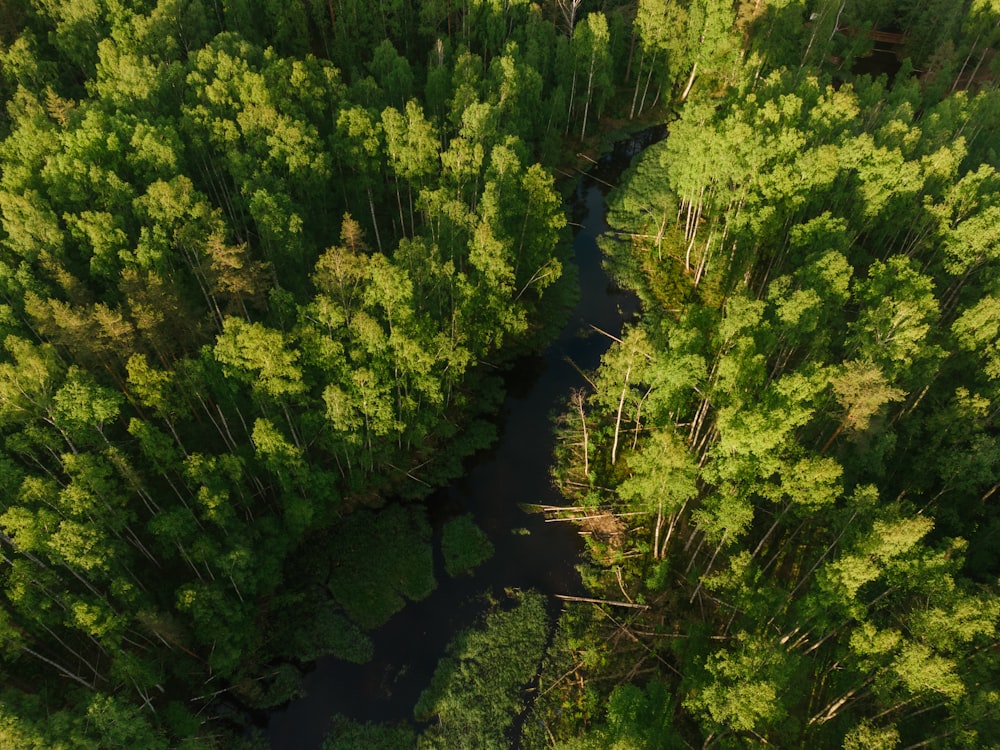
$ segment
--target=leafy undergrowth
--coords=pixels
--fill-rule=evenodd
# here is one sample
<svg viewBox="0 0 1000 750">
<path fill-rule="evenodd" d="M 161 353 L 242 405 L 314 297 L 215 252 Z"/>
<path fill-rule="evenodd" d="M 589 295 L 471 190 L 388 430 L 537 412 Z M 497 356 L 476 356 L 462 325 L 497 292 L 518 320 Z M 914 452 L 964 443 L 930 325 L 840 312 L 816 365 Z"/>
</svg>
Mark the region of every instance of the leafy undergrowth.
<svg viewBox="0 0 1000 750">
<path fill-rule="evenodd" d="M 504 748 L 509 745 L 507 734 L 524 703 L 524 689 L 537 673 L 548 637 L 549 627 L 545 596 L 533 591 L 513 593 L 514 605 L 512 609 L 494 611 L 487 615 L 483 627 L 463 631 L 449 644 L 447 655 L 440 661 L 429 686 L 422 694 L 414 710 L 417 721 L 433 722 L 421 735 L 419 747 L 451 750 Z"/>
<path fill-rule="evenodd" d="M 442 539 L 442 550 L 447 573 L 454 577 L 470 572 L 493 555 L 494 548 L 487 535 L 474 521 L 469 513 L 450 520 L 444 525 Z"/>
</svg>

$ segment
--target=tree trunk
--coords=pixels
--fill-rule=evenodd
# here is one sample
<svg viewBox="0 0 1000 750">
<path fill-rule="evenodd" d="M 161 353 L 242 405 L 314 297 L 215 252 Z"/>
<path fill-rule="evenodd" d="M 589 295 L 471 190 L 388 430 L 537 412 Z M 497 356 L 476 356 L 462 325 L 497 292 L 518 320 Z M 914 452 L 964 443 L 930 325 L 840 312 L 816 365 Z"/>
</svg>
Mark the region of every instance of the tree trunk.
<svg viewBox="0 0 1000 750">
<path fill-rule="evenodd" d="M 712 229 L 709 234 L 702 256 L 695 274 L 694 283 L 694 287 L 698 286 L 703 275 L 709 258 L 711 254 L 711 244 L 714 232 Z"/>
<path fill-rule="evenodd" d="M 569 103 L 567 115 L 567 122 L 564 135 L 568 135 L 572 119 L 573 108 L 577 75 L 576 67 L 574 61 L 574 67 L 571 85 L 571 90 L 569 98 Z"/>
<path fill-rule="evenodd" d="M 398 176 L 394 176 L 396 191 L 397 203 L 400 221 L 400 235 L 405 238 L 406 228 L 399 184 Z"/>
<path fill-rule="evenodd" d="M 53 667 L 65 676 L 86 687 L 92 691 L 96 690 L 94 685 L 86 681 L 65 667 L 35 651 L 25 646 L 21 646 L 22 650 L 27 653 L 48 664 Z"/>
<path fill-rule="evenodd" d="M 960 80 L 962 80 L 962 76 L 972 57 L 972 53 L 976 51 L 976 45 L 979 44 L 979 38 L 983 35 L 980 31 L 969 50 L 969 54 L 965 56 L 965 60 L 962 64 L 962 68 L 958 71 L 958 75 L 955 76 L 955 81 L 951 85 L 951 90 L 949 93 L 954 94 Z"/>
<path fill-rule="evenodd" d="M 617 413 L 614 438 L 612 452 L 612 464 L 615 464 L 620 432 L 621 419 L 623 410 L 624 403 L 627 392 L 631 369 L 631 365 L 629 365 L 626 373 Z"/>
<path fill-rule="evenodd" d="M 637 405 L 635 420 L 635 427 L 632 447 L 632 451 L 636 449 L 639 432 L 641 428 L 640 418 L 642 405 L 649 396 L 653 389 L 652 385 L 642 397 Z"/>
<path fill-rule="evenodd" d="M 694 83 L 696 77 L 697 67 L 697 63 L 694 63 L 686 86 L 682 94 L 681 98 L 681 102 L 684 102 L 688 96 Z"/>
<path fill-rule="evenodd" d="M 968 88 L 971 88 L 977 74 L 989 51 L 989 49 L 985 49 L 982 53 L 978 62 L 976 66 L 972 72 L 970 76 L 969 84 Z"/>
<path fill-rule="evenodd" d="M 806 726 L 817 724 L 822 724 L 836 717 L 839 712 L 848 701 L 867 686 L 875 677 L 870 675 L 862 684 L 848 691 L 834 701 L 830 703 L 822 710 L 809 719 Z"/>
<path fill-rule="evenodd" d="M 843 429 L 846 423 L 846 417 L 839 425 L 823 446 L 819 453 L 820 457 L 824 456 L 826 452 Z"/>
<path fill-rule="evenodd" d="M 640 116 L 644 110 L 646 100 L 652 76 L 654 71 L 653 66 L 655 64 L 656 56 L 654 52 L 654 57 L 647 75 L 642 97 L 640 101 L 638 116 Z"/>
<path fill-rule="evenodd" d="M 628 81 L 631 74 L 631 69 L 638 35 L 636 29 L 633 25 L 633 31 L 631 37 L 629 51 L 624 79 L 624 81 Z M 637 80 L 641 75 L 641 62 L 640 64 L 640 72 L 637 76 Z"/>
<path fill-rule="evenodd" d="M 633 95 L 630 109 L 629 120 L 633 119 L 635 115 L 635 111 L 640 85 L 642 78 L 642 61 L 640 61 L 639 71 L 636 77 L 636 81 Z M 631 65 L 631 58 L 629 63 Z"/>
<path fill-rule="evenodd" d="M 592 54 L 588 77 L 587 91 L 585 103 L 585 109 L 583 115 L 583 121 L 581 129 L 581 140 L 585 139 L 585 134 L 590 104 L 592 96 L 594 71 L 596 63 L 596 50 L 592 50 Z"/>
<path fill-rule="evenodd" d="M 584 473 L 589 483 L 589 441 L 584 408 L 584 394 L 582 390 L 574 389 L 571 396 L 571 400 L 577 408 L 581 420 L 583 439 Z"/>
<path fill-rule="evenodd" d="M 408 194 L 409 210 L 411 222 L 411 236 L 416 236 L 415 223 L 415 219 L 413 199 L 412 190 L 412 185 L 408 184 Z"/>
<path fill-rule="evenodd" d="M 383 252 L 375 211 L 372 191 L 370 185 L 367 189 L 368 200 L 377 246 L 380 253 Z"/>
<path fill-rule="evenodd" d="M 838 535 L 824 551 L 809 570 L 799 581 L 789 594 L 786 602 L 786 606 L 792 599 L 797 592 L 807 581 L 820 564 L 836 546 L 860 511 L 855 511 Z M 774 617 L 768 624 L 773 622 Z"/>
<path fill-rule="evenodd" d="M 704 572 L 699 577 L 698 584 L 695 589 L 689 600 L 689 603 L 693 603 L 699 592 L 702 586 L 704 578 L 709 575 L 713 567 L 714 563 L 726 540 L 729 531 L 725 531 L 712 556 Z"/>
<path fill-rule="evenodd" d="M 657 555 L 654 555 L 659 559 L 664 559 L 666 555 L 668 544 L 687 505 L 688 501 L 686 499 L 684 503 L 676 513 L 672 515 L 668 528 L 661 547 Z"/>
</svg>

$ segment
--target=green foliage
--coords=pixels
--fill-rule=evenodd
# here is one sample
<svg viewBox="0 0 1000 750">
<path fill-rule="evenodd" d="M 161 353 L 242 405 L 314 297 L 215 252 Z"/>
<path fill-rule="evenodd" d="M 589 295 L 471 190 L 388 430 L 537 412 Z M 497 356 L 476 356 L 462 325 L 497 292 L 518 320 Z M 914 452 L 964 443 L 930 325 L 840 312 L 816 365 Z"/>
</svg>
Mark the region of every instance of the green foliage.
<svg viewBox="0 0 1000 750">
<path fill-rule="evenodd" d="M 474 521 L 470 513 L 449 520 L 443 527 L 441 544 L 447 573 L 453 577 L 470 572 L 493 555 L 494 548 L 487 535 Z"/>
<path fill-rule="evenodd" d="M 434 588 L 429 526 L 420 510 L 383 499 L 417 499 L 461 470 L 461 457 L 491 441 L 494 428 L 476 415 L 501 403 L 495 368 L 553 334 L 571 298 L 564 214 L 546 166 L 533 162 L 591 135 L 601 115 L 646 116 L 656 105 L 688 100 L 666 143 L 648 151 L 614 201 L 616 275 L 641 288 L 647 316 L 607 357 L 574 416 L 589 433 L 582 476 L 593 507 L 621 516 L 600 533 L 615 578 L 587 574 L 603 595 L 649 601 L 650 620 L 611 631 L 622 654 L 577 642 L 588 670 L 615 665 L 637 685 L 582 684 L 566 706 L 576 722 L 596 726 L 583 745 L 652 744 L 673 732 L 755 731 L 775 742 L 795 726 L 806 742 L 854 746 L 921 742 L 914 717 L 934 718 L 957 743 L 991 743 L 988 641 L 995 620 L 997 416 L 997 98 L 987 69 L 998 40 L 995 2 L 949 3 L 654 0 L 579 12 L 575 4 L 320 1 L 41 1 L 0 7 L 0 235 L 0 525 L 4 544 L 2 742 L 16 747 L 196 747 L 219 728 L 187 709 L 210 679 L 247 703 L 264 707 L 296 692 L 294 661 L 329 653 L 361 662 L 372 654 L 364 632 Z M 870 47 L 869 28 L 905 28 L 912 62 L 893 82 L 851 74 L 852 59 Z M 505 674 L 482 736 L 498 744 L 531 668 Z M 444 533 L 449 569 L 474 565 L 486 550 L 481 534 L 457 525 Z M 673 677 L 641 671 L 680 658 L 702 681 L 668 703 L 659 692 Z M 407 733 L 341 725 L 345 743 L 411 742 Z M 438 699 L 451 733 L 463 702 L 440 679 Z M 813 696 L 808 708 L 785 696 L 770 712 L 753 697 L 785 690 Z M 681 621 L 690 626 L 687 654 L 651 638 L 674 638 Z M 762 669 L 759 695 L 746 689 L 754 664 Z M 537 612 L 522 623 L 537 642 Z M 429 729 L 426 743 L 453 741 Z M 572 722 L 550 724 L 570 738 Z"/>
<path fill-rule="evenodd" d="M 682 3 L 686 28 L 704 32 L 684 53 L 690 96 L 664 144 L 647 149 L 609 200 L 616 239 L 608 244 L 618 276 L 638 289 L 645 305 L 642 321 L 622 336 L 589 379 L 594 392 L 576 395 L 560 422 L 557 476 L 580 501 L 581 426 L 589 437 L 589 503 L 602 520 L 586 522 L 595 559 L 584 578 L 604 616 L 585 628 L 567 672 L 585 681 L 608 711 L 637 717 L 645 684 L 660 684 L 673 701 L 669 724 L 686 745 L 803 744 L 852 747 L 938 744 L 960 736 L 996 742 L 995 726 L 980 730 L 963 707 L 989 700 L 976 675 L 993 663 L 980 649 L 996 633 L 996 564 L 983 576 L 996 513 L 983 507 L 995 494 L 995 432 L 995 281 L 993 168 L 960 137 L 971 122 L 964 93 L 939 103 L 940 89 L 902 73 L 893 83 L 848 75 L 849 59 L 869 43 L 859 35 L 834 33 L 851 17 L 880 27 L 906 17 L 919 42 L 956 32 L 955 17 L 945 12 L 940 30 L 923 27 L 909 7 L 818 2 L 807 25 L 799 2 L 765 2 L 715 8 L 711 3 Z M 562 723 L 546 708 L 544 725 L 556 747 L 615 747 L 617 724 L 587 715 Z M 642 3 L 635 23 L 649 71 L 664 40 L 659 24 L 678 6 Z M 732 31 L 724 17 L 731 9 L 748 36 L 745 68 L 733 64 L 727 44 L 708 45 L 705 38 Z M 831 52 L 847 57 L 832 86 L 822 71 Z"/>
<path fill-rule="evenodd" d="M 404 606 L 404 597 L 415 601 L 425 598 L 435 587 L 430 525 L 422 508 L 392 505 L 379 512 L 357 511 L 349 515 L 339 527 L 331 533 L 329 558 L 330 574 L 328 586 L 335 599 L 343 606 L 350 618 L 363 628 L 370 629 L 383 623 Z"/>
<path fill-rule="evenodd" d="M 722 651 L 712 655 L 705 666 L 708 676 L 707 684 L 687 702 L 687 707 L 693 711 L 707 715 L 710 725 L 738 732 L 759 732 L 767 727 L 777 725 L 788 713 L 781 697 L 790 695 L 784 682 L 791 670 L 787 655 L 762 639 L 740 639 L 733 650 Z"/>
<path fill-rule="evenodd" d="M 674 710 L 667 686 L 662 683 L 654 681 L 647 684 L 644 690 L 633 684 L 618 685 L 612 691 L 608 699 L 607 730 L 607 747 L 614 748 L 643 747 L 652 750 L 682 747 L 682 742 L 671 725 L 671 718 Z"/>
<path fill-rule="evenodd" d="M 501 748 L 507 746 L 506 734 L 523 702 L 523 691 L 537 673 L 548 636 L 549 629 L 545 598 L 536 592 L 529 591 L 514 595 L 511 609 L 500 609 L 490 613 L 481 628 L 465 631 L 457 636 L 448 647 L 448 655 L 440 661 L 429 686 L 421 695 L 413 713 L 418 721 L 434 721 L 420 736 L 420 746 L 431 748 Z"/>
<path fill-rule="evenodd" d="M 106 750 L 130 746 L 148 747 L 152 750 L 161 750 L 169 746 L 163 735 L 156 731 L 136 708 L 112 696 L 97 695 L 81 700 L 81 713 L 77 716 L 73 711 L 59 710 L 38 721 L 39 709 L 37 697 L 19 698 L 11 691 L 7 691 L 0 703 L 0 741 L 9 746 L 34 750 L 70 745 L 86 750 Z"/>
<path fill-rule="evenodd" d="M 414 731 L 407 727 L 386 727 L 380 724 L 368 723 L 362 724 L 338 715 L 333 717 L 332 726 L 323 743 L 322 750 L 369 750 L 375 748 L 382 750 L 412 750 L 416 745 L 416 737 Z"/>
<path fill-rule="evenodd" d="M 340 607 L 327 595 L 322 592 L 310 592 L 310 594 L 291 594 L 280 597 L 275 603 L 276 607 L 294 608 L 298 617 L 279 620 L 278 628 L 270 636 L 278 653 L 290 659 L 310 661 L 329 655 L 354 663 L 364 663 L 370 660 L 373 654 L 372 642 L 357 625 L 349 620 L 339 611 Z"/>
<path fill-rule="evenodd" d="M 131 5 L 97 2 L 13 4 L 0 11 L 4 112 L 0 194 L 3 360 L 0 364 L 0 439 L 12 467 L 1 515 L 13 562 L 8 601 L 24 640 L 56 683 L 68 677 L 153 709 L 162 701 L 137 674 L 159 675 L 172 691 L 199 690 L 207 675 L 237 683 L 275 658 L 302 658 L 329 651 L 364 659 L 370 646 L 355 628 L 383 621 L 406 598 L 423 596 L 433 586 L 423 521 L 364 511 L 375 531 L 349 519 L 352 512 L 396 495 L 415 500 L 461 471 L 461 458 L 493 440 L 493 426 L 478 417 L 501 399 L 495 368 L 550 336 L 565 301 L 562 207 L 546 169 L 530 158 L 562 131 L 533 105 L 561 84 L 551 62 L 557 37 L 547 20 L 521 2 L 508 7 L 387 4 L 373 11 L 351 0 L 212 4 L 158 0 Z M 331 594 L 310 610 L 301 601 L 308 584 L 287 595 L 317 616 L 293 638 L 263 637 L 263 631 L 290 634 L 296 609 L 272 606 L 289 570 L 304 570 L 318 558 L 303 546 L 331 534 L 336 539 Z M 391 573 L 378 573 L 372 545 L 398 549 L 420 563 L 407 566 L 385 555 Z M 391 580 L 382 599 L 367 607 L 362 589 Z M 352 561 L 351 534 L 364 542 L 364 562 Z"/>
<path fill-rule="evenodd" d="M 899 733 L 895 726 L 878 727 L 866 721 L 851 729 L 845 738 L 843 746 L 845 750 L 889 750 L 898 746 L 899 740 Z"/>
</svg>

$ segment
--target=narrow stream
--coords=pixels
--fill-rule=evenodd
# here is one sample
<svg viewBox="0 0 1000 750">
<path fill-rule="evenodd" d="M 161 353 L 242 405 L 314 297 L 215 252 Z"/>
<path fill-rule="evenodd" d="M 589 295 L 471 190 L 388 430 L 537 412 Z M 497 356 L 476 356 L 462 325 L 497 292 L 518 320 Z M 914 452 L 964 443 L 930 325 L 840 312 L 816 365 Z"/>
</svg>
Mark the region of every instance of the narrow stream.
<svg viewBox="0 0 1000 750">
<path fill-rule="evenodd" d="M 550 416 L 565 403 L 571 388 L 586 385 L 578 370 L 595 369 L 610 340 L 592 330 L 591 325 L 615 335 L 638 308 L 636 298 L 614 287 L 602 269 L 596 238 L 605 230 L 605 195 L 635 154 L 663 136 L 663 129 L 655 127 L 618 144 L 581 181 L 569 205 L 571 220 L 577 226 L 573 244 L 580 282 L 580 300 L 558 339 L 542 355 L 521 360 L 506 377 L 508 392 L 499 421 L 500 438 L 496 446 L 472 458 L 466 475 L 427 500 L 433 517 L 471 511 L 496 548 L 494 556 L 468 577 L 453 580 L 444 573 L 440 558 L 436 561 L 437 589 L 423 601 L 410 604 L 372 635 L 375 657 L 367 664 L 355 665 L 332 658 L 321 659 L 304 681 L 305 696 L 270 716 L 268 731 L 272 750 L 319 750 L 333 714 L 340 713 L 358 721 L 394 722 L 412 719 L 412 709 L 454 633 L 473 624 L 484 608 L 484 598 L 510 588 L 533 588 L 547 594 L 584 594 L 576 568 L 582 543 L 573 525 L 546 522 L 541 515 L 522 512 L 519 503 L 556 505 L 563 502 L 550 481 L 549 469 L 554 446 Z"/>
</svg>

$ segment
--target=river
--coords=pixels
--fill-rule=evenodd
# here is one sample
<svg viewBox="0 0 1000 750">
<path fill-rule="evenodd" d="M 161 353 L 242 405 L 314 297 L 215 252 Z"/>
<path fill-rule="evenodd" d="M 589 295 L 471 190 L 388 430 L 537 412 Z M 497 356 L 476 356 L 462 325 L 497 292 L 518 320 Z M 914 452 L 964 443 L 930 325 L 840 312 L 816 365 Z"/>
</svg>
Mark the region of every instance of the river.
<svg viewBox="0 0 1000 750">
<path fill-rule="evenodd" d="M 358 721 L 394 722 L 411 719 L 413 707 L 454 633 L 473 624 L 484 610 L 486 598 L 508 588 L 535 589 L 546 594 L 582 595 L 582 583 L 575 569 L 582 546 L 574 527 L 565 523 L 547 523 L 541 515 L 522 512 L 519 503 L 555 505 L 563 501 L 552 485 L 549 472 L 554 445 L 551 416 L 564 405 L 572 388 L 586 385 L 578 370 L 594 370 L 611 341 L 590 326 L 615 334 L 638 309 L 637 298 L 615 287 L 603 271 L 597 237 L 606 230 L 605 195 L 637 153 L 663 135 L 663 128 L 654 128 L 619 143 L 581 179 L 567 207 L 575 228 L 573 247 L 579 273 L 580 297 L 567 325 L 542 355 L 521 359 L 506 377 L 507 394 L 499 420 L 500 436 L 495 447 L 481 452 L 468 461 L 466 475 L 427 500 L 438 535 L 443 519 L 470 510 L 495 547 L 495 555 L 470 576 L 453 580 L 444 573 L 440 555 L 436 561 L 438 587 L 425 600 L 410 604 L 372 635 L 375 656 L 368 664 L 356 665 L 331 658 L 319 660 L 304 681 L 305 696 L 271 715 L 267 729 L 272 750 L 319 750 L 333 714 L 340 713 Z"/>
</svg>

